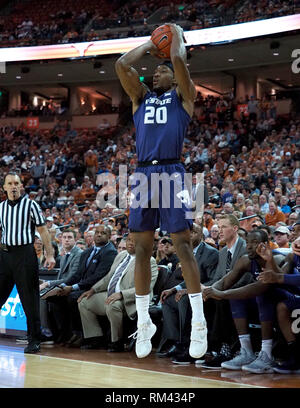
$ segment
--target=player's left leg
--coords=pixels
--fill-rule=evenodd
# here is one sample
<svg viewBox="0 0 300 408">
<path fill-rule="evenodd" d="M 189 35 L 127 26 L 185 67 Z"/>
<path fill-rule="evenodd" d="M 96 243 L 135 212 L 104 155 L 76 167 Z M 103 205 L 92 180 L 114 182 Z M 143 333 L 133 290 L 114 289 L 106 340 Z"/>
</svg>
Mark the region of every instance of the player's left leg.
<svg viewBox="0 0 300 408">
<path fill-rule="evenodd" d="M 136 337 L 136 344 L 135 348 L 137 357 L 142 358 L 150 354 L 152 348 L 151 339 L 156 331 L 156 326 L 152 323 L 149 312 L 151 274 L 150 259 L 153 251 L 154 235 L 154 231 L 144 231 L 142 232 L 136 232 L 132 233 L 135 244 L 136 259 L 135 268 L 135 280 L 136 302 L 137 315 L 138 319 Z"/>
</svg>

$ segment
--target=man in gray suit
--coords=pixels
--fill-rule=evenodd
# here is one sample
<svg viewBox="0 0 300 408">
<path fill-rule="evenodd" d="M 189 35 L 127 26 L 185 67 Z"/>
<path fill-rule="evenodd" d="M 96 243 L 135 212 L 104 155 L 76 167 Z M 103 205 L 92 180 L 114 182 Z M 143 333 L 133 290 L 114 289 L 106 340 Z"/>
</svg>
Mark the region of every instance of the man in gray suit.
<svg viewBox="0 0 300 408">
<path fill-rule="evenodd" d="M 40 291 L 46 288 L 64 283 L 73 275 L 77 272 L 79 265 L 80 258 L 82 251 L 80 248 L 75 245 L 76 233 L 70 229 L 65 229 L 62 235 L 62 246 L 64 253 L 64 255 L 60 257 L 60 269 L 57 276 L 57 279 L 49 281 L 45 281 L 40 284 Z M 41 319 L 41 323 L 43 328 L 50 328 L 48 312 L 50 306 L 46 299 L 40 299 Z M 50 334 L 48 331 L 49 336 L 50 338 Z"/>
<path fill-rule="evenodd" d="M 157 354 L 161 357 L 170 357 L 179 354 L 181 359 L 192 360 L 188 351 L 190 333 L 190 329 L 192 314 L 186 287 L 185 280 L 172 288 L 163 291 L 160 299 L 162 304 L 163 322 L 163 340 L 167 340 L 172 346 L 165 351 Z M 216 249 L 202 241 L 203 237 L 202 229 L 198 224 L 194 223 L 191 232 L 191 242 L 193 247 L 193 251 L 198 265 L 201 283 L 205 284 L 214 280 L 214 276 L 218 262 L 218 252 Z M 208 315 L 209 310 L 205 308 L 204 313 L 207 321 L 208 331 L 210 327 L 209 321 L 211 320 Z"/>
<path fill-rule="evenodd" d="M 123 332 L 123 318 L 127 315 L 130 319 L 134 319 L 136 315 L 134 275 L 135 261 L 135 244 L 130 233 L 126 240 L 126 251 L 122 251 L 117 255 L 109 272 L 106 276 L 93 285 L 91 289 L 83 293 L 78 299 L 78 305 L 84 334 L 85 342 L 81 349 L 96 349 L 105 346 L 105 337 L 97 316 L 107 316 L 110 323 L 111 333 L 111 344 L 108 351 L 115 351 L 119 352 L 124 350 Z M 150 286 L 151 294 L 150 299 L 153 295 L 152 291 L 158 275 L 158 269 L 155 259 L 151 256 L 151 282 Z"/>
<path fill-rule="evenodd" d="M 57 279 L 49 281 L 44 281 L 40 286 L 40 290 L 55 285 L 59 285 L 66 282 L 77 270 L 79 266 L 80 256 L 82 252 L 80 248 L 75 245 L 76 233 L 70 229 L 66 229 L 62 234 L 62 244 L 64 255 L 60 257 L 60 269 L 57 276 Z"/>
</svg>

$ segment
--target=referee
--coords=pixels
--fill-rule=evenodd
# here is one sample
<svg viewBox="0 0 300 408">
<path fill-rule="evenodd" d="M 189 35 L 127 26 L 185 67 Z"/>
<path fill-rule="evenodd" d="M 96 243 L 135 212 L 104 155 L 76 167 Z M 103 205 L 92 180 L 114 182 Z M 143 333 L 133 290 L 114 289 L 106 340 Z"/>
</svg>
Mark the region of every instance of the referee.
<svg viewBox="0 0 300 408">
<path fill-rule="evenodd" d="M 21 195 L 21 190 L 22 184 L 19 176 L 15 173 L 9 173 L 5 176 L 3 188 L 7 195 L 8 199 L 0 203 L 0 227 L 2 232 L 0 248 L 0 308 L 4 305 L 15 283 L 17 288 L 27 321 L 28 346 L 24 349 L 24 353 L 35 353 L 40 351 L 40 337 L 41 339 L 40 322 L 39 275 L 39 271 L 37 258 L 34 247 L 34 236 L 36 227 L 41 236 L 44 245 L 46 250 L 46 256 L 45 267 L 52 269 L 55 264 L 50 236 L 46 227 L 44 218 L 41 210 L 36 202 Z"/>
</svg>

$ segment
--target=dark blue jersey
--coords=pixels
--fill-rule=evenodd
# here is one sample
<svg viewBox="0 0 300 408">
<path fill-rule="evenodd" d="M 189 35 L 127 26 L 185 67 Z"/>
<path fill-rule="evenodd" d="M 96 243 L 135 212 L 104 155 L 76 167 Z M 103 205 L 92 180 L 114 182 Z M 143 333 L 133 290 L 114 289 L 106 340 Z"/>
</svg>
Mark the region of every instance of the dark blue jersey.
<svg viewBox="0 0 300 408">
<path fill-rule="evenodd" d="M 251 272 L 252 276 L 256 279 L 259 275 L 261 271 L 261 268 L 258 262 L 254 259 L 252 259 L 251 262 Z"/>
<path fill-rule="evenodd" d="M 155 93 L 147 92 L 142 102 L 134 114 L 133 117 L 136 130 L 136 144 L 137 156 L 139 161 L 150 161 L 156 159 L 180 159 L 185 135 L 191 118 L 183 107 L 175 89 L 158 96 Z"/>
</svg>

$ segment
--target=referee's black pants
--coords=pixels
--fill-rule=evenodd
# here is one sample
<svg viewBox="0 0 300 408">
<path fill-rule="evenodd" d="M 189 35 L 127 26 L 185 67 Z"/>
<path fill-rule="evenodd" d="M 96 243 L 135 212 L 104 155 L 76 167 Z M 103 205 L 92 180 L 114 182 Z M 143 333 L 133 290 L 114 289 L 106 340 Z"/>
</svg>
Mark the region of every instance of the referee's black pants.
<svg viewBox="0 0 300 408">
<path fill-rule="evenodd" d="M 0 308 L 3 306 L 10 294 L 15 283 L 27 320 L 27 332 L 29 342 L 34 341 L 39 342 L 41 334 L 40 323 L 40 310 L 39 287 L 39 270 L 37 258 L 34 246 L 32 244 L 20 246 L 10 247 L 8 251 L 0 250 Z"/>
</svg>

